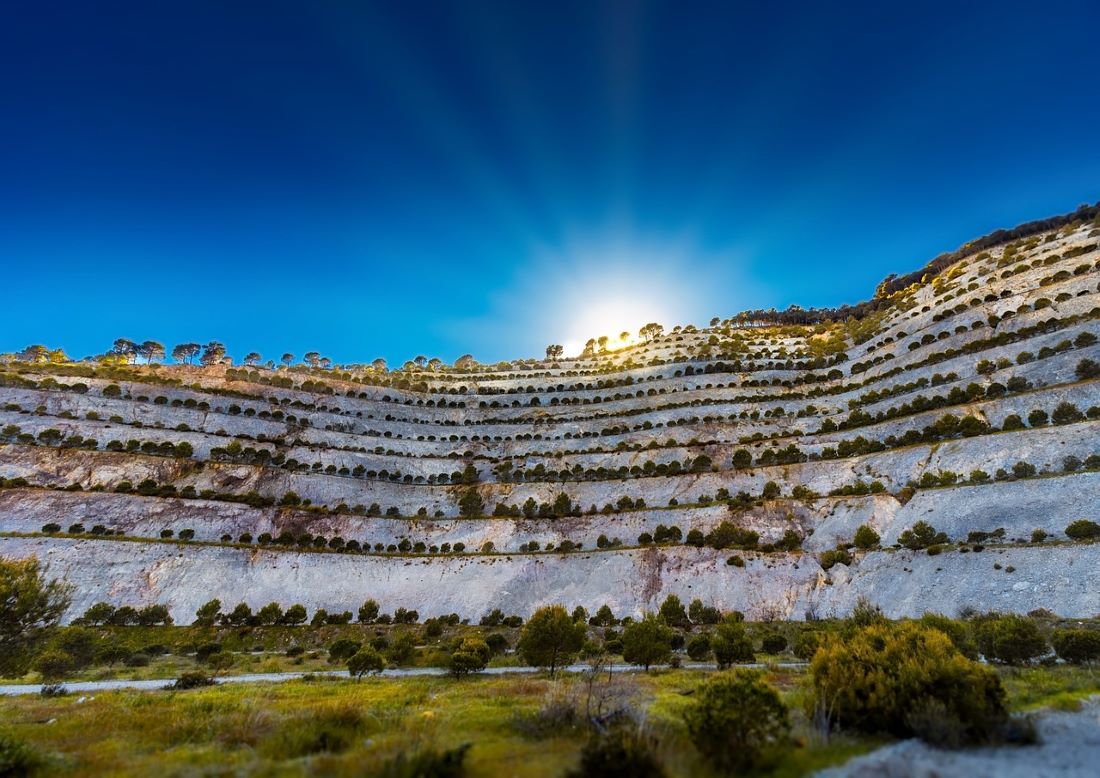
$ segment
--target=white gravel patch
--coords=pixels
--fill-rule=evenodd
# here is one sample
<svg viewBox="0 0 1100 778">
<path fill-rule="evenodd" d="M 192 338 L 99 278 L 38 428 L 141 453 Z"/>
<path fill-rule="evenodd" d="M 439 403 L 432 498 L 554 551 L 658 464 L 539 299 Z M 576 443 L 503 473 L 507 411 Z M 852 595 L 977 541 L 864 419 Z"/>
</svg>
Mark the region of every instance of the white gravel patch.
<svg viewBox="0 0 1100 778">
<path fill-rule="evenodd" d="M 1034 746 L 1002 746 L 953 751 L 940 750 L 915 740 L 904 741 L 851 760 L 845 765 L 818 773 L 819 778 L 945 778 L 957 776 L 968 778 L 1071 778 L 1100 776 L 1100 699 L 1094 698 L 1076 712 L 1048 712 L 1040 714 L 1037 724 L 1042 743 Z"/>
</svg>

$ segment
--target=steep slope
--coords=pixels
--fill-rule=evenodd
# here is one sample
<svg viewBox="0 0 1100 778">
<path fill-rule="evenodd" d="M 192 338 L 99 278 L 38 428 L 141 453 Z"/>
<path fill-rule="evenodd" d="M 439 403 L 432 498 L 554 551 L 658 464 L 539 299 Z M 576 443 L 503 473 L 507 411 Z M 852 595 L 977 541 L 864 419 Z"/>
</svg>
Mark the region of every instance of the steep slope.
<svg viewBox="0 0 1100 778">
<path fill-rule="evenodd" d="M 876 599 L 892 616 L 969 607 L 1025 611 L 1042 607 L 1069 616 L 1094 615 L 1098 608 L 1097 546 L 1069 540 L 1064 529 L 1075 519 L 1100 520 L 1100 382 L 1089 365 L 1100 361 L 1100 231 L 1093 223 L 1069 219 L 953 256 L 925 276 L 889 284 L 858 319 L 779 324 L 742 315 L 701 328 L 679 327 L 634 347 L 580 358 L 427 369 L 118 365 L 8 361 L 0 379 L 0 556 L 38 556 L 76 585 L 72 617 L 98 599 L 134 605 L 166 601 L 183 622 L 208 598 L 353 610 L 367 597 L 429 615 L 454 612 L 473 620 L 495 607 L 523 615 L 546 602 L 612 607 L 622 614 L 652 607 L 670 593 L 761 616 L 796 618 L 845 612 L 860 594 Z M 931 551 L 894 548 L 903 532 L 924 520 L 946 535 Z M 861 524 L 878 531 L 883 548 L 859 550 L 850 545 Z"/>
</svg>

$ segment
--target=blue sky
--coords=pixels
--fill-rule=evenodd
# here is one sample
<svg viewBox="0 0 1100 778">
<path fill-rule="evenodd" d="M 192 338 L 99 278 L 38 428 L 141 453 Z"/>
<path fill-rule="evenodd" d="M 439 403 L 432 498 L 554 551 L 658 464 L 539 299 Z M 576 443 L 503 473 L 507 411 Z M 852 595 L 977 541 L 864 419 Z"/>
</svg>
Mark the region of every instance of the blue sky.
<svg viewBox="0 0 1100 778">
<path fill-rule="evenodd" d="M 232 354 L 320 351 L 338 362 L 472 354 L 485 360 L 539 355 L 548 342 L 568 342 L 645 322 L 700 323 L 747 307 L 832 305 L 864 299 L 889 272 L 905 272 L 979 234 L 1100 200 L 1100 89 L 1095 78 L 1100 6 L 1094 3 L 656 3 L 636 2 L 60 3 L 6 2 L 0 12 L 0 253 L 6 292 L 0 312 L 0 351 L 41 341 L 79 356 L 104 351 L 117 336 L 166 342 L 223 340 Z"/>
</svg>

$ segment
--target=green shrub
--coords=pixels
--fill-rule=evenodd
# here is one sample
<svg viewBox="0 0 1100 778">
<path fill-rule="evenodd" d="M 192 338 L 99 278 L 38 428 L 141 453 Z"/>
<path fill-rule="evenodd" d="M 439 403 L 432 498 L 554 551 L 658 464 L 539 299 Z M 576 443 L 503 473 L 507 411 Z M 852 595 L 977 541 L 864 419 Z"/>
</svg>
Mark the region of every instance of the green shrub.
<svg viewBox="0 0 1100 778">
<path fill-rule="evenodd" d="M 1085 414 L 1080 411 L 1074 404 L 1067 402 L 1060 402 L 1051 415 L 1052 422 L 1059 425 L 1082 421 L 1085 419 Z"/>
<path fill-rule="evenodd" d="M 823 637 L 822 633 L 816 630 L 801 630 L 796 637 L 792 649 L 795 656 L 804 661 L 809 661 L 813 656 L 822 643 Z"/>
<path fill-rule="evenodd" d="M 1072 664 L 1090 664 L 1100 660 L 1100 630 L 1079 629 L 1060 629 L 1055 631 L 1052 637 L 1053 648 L 1060 659 Z"/>
<path fill-rule="evenodd" d="M 484 639 L 492 654 L 502 654 L 508 649 L 509 645 L 508 639 L 502 633 L 491 633 Z"/>
<path fill-rule="evenodd" d="M 9 776 L 13 778 L 32 775 L 45 765 L 45 759 L 31 746 L 10 733 L 0 731 L 0 776 Z"/>
<path fill-rule="evenodd" d="M 452 674 L 456 677 L 483 670 L 487 665 L 492 653 L 490 648 L 486 641 L 475 635 L 471 635 L 462 639 L 452 653 L 449 660 L 449 668 Z"/>
<path fill-rule="evenodd" d="M 764 636 L 762 640 L 762 649 L 765 654 L 775 655 L 781 653 L 786 649 L 788 641 L 784 636 L 778 633 L 769 633 Z"/>
<path fill-rule="evenodd" d="M 1084 380 L 1092 378 L 1100 377 L 1100 364 L 1094 360 L 1090 359 L 1081 359 L 1076 367 L 1076 377 L 1080 380 Z"/>
<path fill-rule="evenodd" d="M 958 652 L 946 634 L 914 622 L 874 624 L 858 630 L 850 638 L 830 637 L 814 656 L 810 666 L 811 704 L 841 727 L 867 733 L 884 733 L 900 737 L 919 736 L 940 744 L 987 742 L 1006 721 L 1005 694 L 995 671 L 970 660 Z M 934 732 L 926 725 L 933 709 L 947 731 Z"/>
<path fill-rule="evenodd" d="M 868 550 L 877 547 L 881 540 L 880 536 L 876 531 L 865 524 L 859 526 L 853 538 L 853 542 L 856 547 L 862 550 Z"/>
<path fill-rule="evenodd" d="M 1073 540 L 1090 540 L 1100 537 L 1100 525 L 1093 521 L 1085 519 L 1079 519 L 1068 525 L 1065 530 L 1065 534 Z"/>
<path fill-rule="evenodd" d="M 381 673 L 385 668 L 386 663 L 383 657 L 373 647 L 367 646 L 361 648 L 352 656 L 348 659 L 347 664 L 349 675 L 360 680 L 365 673 Z"/>
<path fill-rule="evenodd" d="M 710 636 L 710 643 L 718 668 L 724 669 L 735 663 L 742 662 L 751 662 L 755 660 L 755 654 L 752 641 L 747 634 L 743 625 L 733 617 L 726 617 Z"/>
<path fill-rule="evenodd" d="M 654 739 L 641 732 L 634 726 L 622 725 L 613 728 L 608 733 L 591 737 L 582 749 L 578 767 L 566 773 L 567 778 L 663 778 L 666 774 L 656 753 L 657 749 Z"/>
<path fill-rule="evenodd" d="M 123 660 L 127 667 L 146 667 L 150 664 L 151 660 L 150 656 L 143 652 L 133 652 Z M 226 660 L 231 658 L 227 655 L 225 655 Z M 217 655 L 220 659 L 223 655 Z"/>
<path fill-rule="evenodd" d="M 575 623 L 567 610 L 559 605 L 541 607 L 533 614 L 524 627 L 517 645 L 517 651 L 522 658 L 531 665 L 548 668 L 552 676 L 557 667 L 569 664 L 583 646 L 586 633 L 585 625 Z"/>
<path fill-rule="evenodd" d="M 671 653 L 672 631 L 660 616 L 647 612 L 641 620 L 633 622 L 624 629 L 622 638 L 623 646 L 623 658 L 627 663 L 643 666 L 647 671 L 651 665 L 667 661 Z"/>
<path fill-rule="evenodd" d="M 212 643 L 201 644 L 196 650 L 196 659 L 199 661 L 207 661 L 214 655 L 222 651 L 222 647 L 219 643 L 211 642 Z"/>
<path fill-rule="evenodd" d="M 705 634 L 696 634 L 686 643 L 686 651 L 690 659 L 697 661 L 705 661 L 710 655 L 711 651 L 710 638 Z"/>
<path fill-rule="evenodd" d="M 758 764 L 763 751 L 786 742 L 790 729 L 788 711 L 775 688 L 766 682 L 761 671 L 736 669 L 718 675 L 703 684 L 694 696 L 694 703 L 684 713 L 685 724 L 693 744 L 708 763 L 722 772 L 737 772 L 751 769 Z"/>
<path fill-rule="evenodd" d="M 1034 465 L 1025 461 L 1019 461 L 1012 466 L 1012 472 L 1014 477 L 1019 478 L 1028 478 L 1036 476 L 1037 470 Z"/>
<path fill-rule="evenodd" d="M 846 548 L 838 548 L 822 552 L 819 556 L 819 563 L 823 570 L 829 570 L 837 564 L 851 565 L 853 561 L 851 554 Z"/>
<path fill-rule="evenodd" d="M 329 647 L 329 660 L 335 662 L 348 659 L 356 654 L 361 647 L 361 643 L 347 638 L 342 638 L 333 642 Z"/>
<path fill-rule="evenodd" d="M 1035 621 L 1029 618 L 1013 614 L 1002 614 L 990 613 L 975 619 L 973 623 L 976 643 L 979 651 L 988 661 L 1003 664 L 1014 665 L 1025 664 L 1047 653 L 1048 646 Z"/>
<path fill-rule="evenodd" d="M 215 685 L 215 680 L 203 672 L 193 671 L 182 673 L 172 684 L 165 688 L 173 690 L 187 690 L 211 686 Z"/>
<path fill-rule="evenodd" d="M 899 537 L 899 544 L 911 550 L 920 550 L 925 549 L 932 545 L 948 543 L 948 538 L 945 533 L 936 531 L 934 527 L 925 521 L 918 521 L 912 528 L 904 530 Z"/>
<path fill-rule="evenodd" d="M 919 620 L 920 624 L 925 627 L 939 630 L 947 636 L 958 651 L 968 658 L 976 660 L 978 656 L 978 651 L 970 632 L 969 626 L 964 622 L 937 613 L 925 612 Z"/>
<path fill-rule="evenodd" d="M 35 659 L 32 666 L 41 676 L 44 682 L 49 683 L 59 682 L 72 672 L 74 665 L 72 658 L 66 653 L 56 648 L 50 648 L 39 654 Z"/>
</svg>

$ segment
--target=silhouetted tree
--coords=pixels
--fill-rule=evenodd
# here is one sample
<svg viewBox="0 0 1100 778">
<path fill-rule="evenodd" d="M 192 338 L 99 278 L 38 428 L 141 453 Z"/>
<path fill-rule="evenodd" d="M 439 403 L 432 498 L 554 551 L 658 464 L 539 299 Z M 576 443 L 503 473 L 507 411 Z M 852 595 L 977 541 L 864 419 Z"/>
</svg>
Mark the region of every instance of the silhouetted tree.
<svg viewBox="0 0 1100 778">
<path fill-rule="evenodd" d="M 188 364 L 192 364 L 195 357 L 198 356 L 202 348 L 199 343 L 183 343 L 174 347 L 172 351 L 172 359 L 177 362 L 182 362 L 186 361 Z"/>
</svg>

